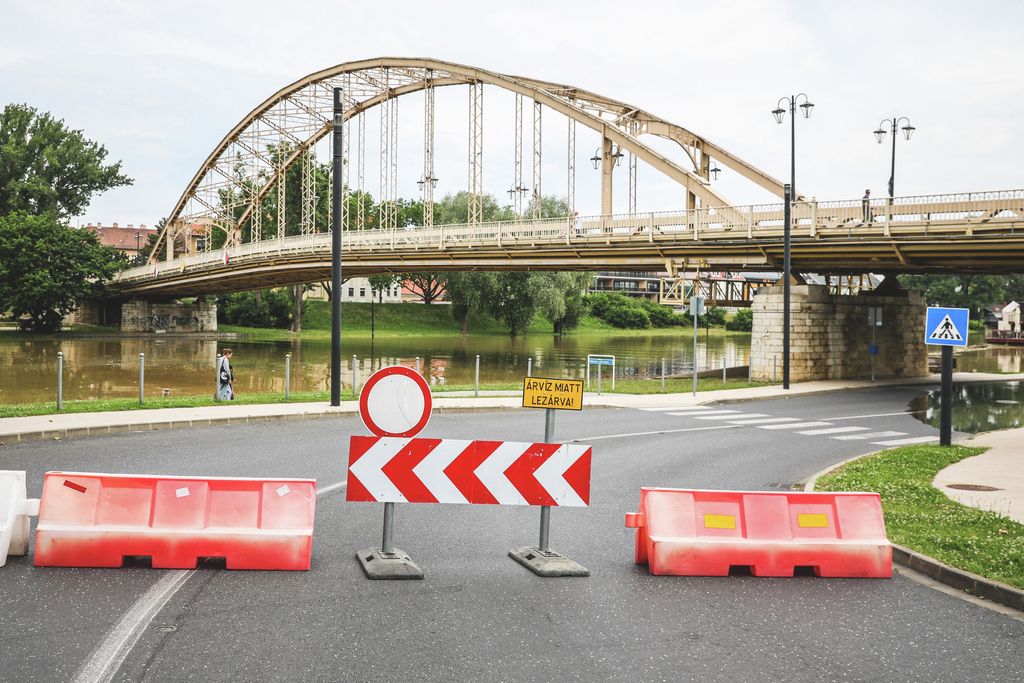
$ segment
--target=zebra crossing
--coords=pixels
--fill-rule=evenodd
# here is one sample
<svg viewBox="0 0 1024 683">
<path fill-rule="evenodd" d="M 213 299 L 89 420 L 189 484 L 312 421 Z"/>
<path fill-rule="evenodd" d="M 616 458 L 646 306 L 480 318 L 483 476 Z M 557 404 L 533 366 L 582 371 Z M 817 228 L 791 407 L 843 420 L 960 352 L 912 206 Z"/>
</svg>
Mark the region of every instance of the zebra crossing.
<svg viewBox="0 0 1024 683">
<path fill-rule="evenodd" d="M 792 433 L 808 436 L 818 436 L 843 441 L 865 441 L 873 445 L 888 446 L 899 446 L 938 442 L 938 436 L 910 436 L 907 432 L 890 430 L 879 431 L 867 426 L 849 425 L 837 425 L 834 420 L 844 420 L 850 418 L 834 418 L 830 420 L 812 420 L 781 416 L 771 416 L 764 413 L 712 406 L 676 406 L 672 407 L 643 408 L 639 410 L 660 413 L 669 417 L 691 418 L 725 426 L 748 427 L 783 433 Z M 863 418 L 875 417 L 870 415 Z"/>
</svg>

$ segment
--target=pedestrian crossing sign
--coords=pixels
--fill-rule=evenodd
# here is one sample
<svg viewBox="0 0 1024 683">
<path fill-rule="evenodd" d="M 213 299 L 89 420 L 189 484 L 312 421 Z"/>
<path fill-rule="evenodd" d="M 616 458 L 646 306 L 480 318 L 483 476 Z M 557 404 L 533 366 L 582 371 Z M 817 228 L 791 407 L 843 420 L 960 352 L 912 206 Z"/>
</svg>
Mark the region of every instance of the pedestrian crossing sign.
<svg viewBox="0 0 1024 683">
<path fill-rule="evenodd" d="M 964 308 L 928 307 L 927 312 L 925 331 L 925 343 L 929 345 L 952 346 L 968 346 L 968 330 L 969 310 Z"/>
</svg>

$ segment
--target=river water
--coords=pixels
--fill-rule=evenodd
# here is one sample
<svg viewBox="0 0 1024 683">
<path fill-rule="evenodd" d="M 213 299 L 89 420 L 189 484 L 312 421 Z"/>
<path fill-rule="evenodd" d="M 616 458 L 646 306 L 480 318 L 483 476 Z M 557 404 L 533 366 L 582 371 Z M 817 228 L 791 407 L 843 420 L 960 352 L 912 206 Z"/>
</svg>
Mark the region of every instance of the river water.
<svg viewBox="0 0 1024 683">
<path fill-rule="evenodd" d="M 131 397 L 138 395 L 139 354 L 144 352 L 146 396 L 159 396 L 166 387 L 172 396 L 214 393 L 216 353 L 226 347 L 232 348 L 237 392 L 284 392 L 286 353 L 291 353 L 292 391 L 327 391 L 329 378 L 330 341 L 301 340 L 274 342 L 241 339 L 211 340 L 178 337 L 34 338 L 10 331 L 0 334 L 0 404 L 55 400 L 58 350 L 64 354 L 63 393 L 65 400 Z M 376 339 L 344 339 L 342 384 L 352 384 L 352 354 L 357 356 L 360 382 L 375 368 L 392 364 L 414 365 L 417 356 L 432 385 L 468 385 L 474 382 L 475 355 L 480 354 L 480 383 L 519 382 L 526 374 L 528 358 L 533 358 L 534 375 L 584 378 L 587 354 L 615 354 L 617 376 L 625 378 L 660 377 L 661 358 L 665 357 L 668 374 L 683 374 L 692 368 L 692 337 L 689 329 L 674 335 L 619 334 L 570 336 L 532 335 L 513 340 L 499 336 L 462 337 L 457 335 Z M 747 334 L 707 335 L 702 330 L 697 344 L 700 369 L 747 365 L 751 338 Z"/>
</svg>

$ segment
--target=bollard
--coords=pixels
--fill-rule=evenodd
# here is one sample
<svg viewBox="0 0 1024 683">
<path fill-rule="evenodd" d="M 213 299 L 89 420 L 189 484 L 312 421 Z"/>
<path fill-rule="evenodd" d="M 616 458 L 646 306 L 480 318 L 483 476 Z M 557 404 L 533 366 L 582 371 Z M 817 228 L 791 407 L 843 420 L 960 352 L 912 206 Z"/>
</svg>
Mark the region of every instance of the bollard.
<svg viewBox="0 0 1024 683">
<path fill-rule="evenodd" d="M 479 379 L 480 361 L 480 357 L 478 353 L 475 358 L 475 383 L 474 396 L 477 397 L 479 396 Z"/>
<path fill-rule="evenodd" d="M 662 357 L 661 362 L 661 389 L 664 393 L 666 382 L 666 358 Z"/>
<path fill-rule="evenodd" d="M 57 412 L 61 412 L 63 404 L 62 393 L 63 352 L 57 352 Z"/>
<path fill-rule="evenodd" d="M 144 402 L 144 390 L 145 358 L 144 353 L 140 352 L 139 357 L 139 402 L 141 406 Z"/>
<path fill-rule="evenodd" d="M 421 368 L 420 357 L 416 355 L 415 360 L 415 369 L 417 373 L 417 374 L 421 374 Z"/>
<path fill-rule="evenodd" d="M 533 376 L 532 375 L 532 356 L 528 358 L 527 377 Z"/>
<path fill-rule="evenodd" d="M 285 399 L 288 400 L 290 396 L 290 372 L 291 354 L 286 352 L 285 359 Z"/>
<path fill-rule="evenodd" d="M 725 355 L 723 355 L 722 364 L 722 380 L 723 384 L 727 384 L 727 359 Z"/>
<path fill-rule="evenodd" d="M 353 378 L 352 383 L 354 396 L 358 397 L 358 386 L 359 382 L 358 375 L 358 365 L 357 356 L 353 353 L 352 360 L 352 366 Z"/>
</svg>

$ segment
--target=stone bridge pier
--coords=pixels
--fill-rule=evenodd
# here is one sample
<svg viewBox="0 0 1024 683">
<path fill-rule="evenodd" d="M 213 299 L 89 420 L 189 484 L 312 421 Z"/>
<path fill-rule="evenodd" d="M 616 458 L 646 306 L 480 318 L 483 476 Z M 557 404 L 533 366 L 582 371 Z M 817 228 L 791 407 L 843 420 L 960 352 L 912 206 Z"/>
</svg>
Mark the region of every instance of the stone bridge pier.
<svg viewBox="0 0 1024 683">
<path fill-rule="evenodd" d="M 217 331 L 217 307 L 215 302 L 199 299 L 192 303 L 180 302 L 153 302 L 145 300 L 133 300 L 123 303 L 121 307 L 121 332 L 181 333 L 208 332 Z"/>
<path fill-rule="evenodd" d="M 835 295 L 824 285 L 791 285 L 791 381 L 871 378 L 872 327 L 869 320 L 871 306 L 881 308 L 882 324 L 874 328 L 876 378 L 915 377 L 928 375 L 927 351 L 923 338 L 927 304 L 920 292 L 904 290 L 894 277 L 888 277 L 877 290 L 856 295 Z M 751 345 L 751 378 L 756 381 L 782 381 L 783 322 L 783 287 L 781 283 L 759 289 L 752 302 L 753 322 Z"/>
</svg>

